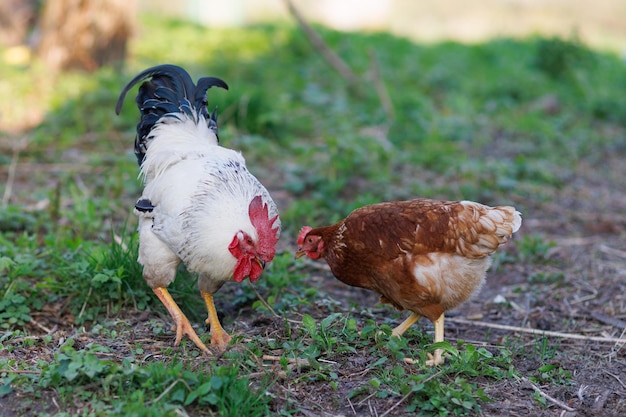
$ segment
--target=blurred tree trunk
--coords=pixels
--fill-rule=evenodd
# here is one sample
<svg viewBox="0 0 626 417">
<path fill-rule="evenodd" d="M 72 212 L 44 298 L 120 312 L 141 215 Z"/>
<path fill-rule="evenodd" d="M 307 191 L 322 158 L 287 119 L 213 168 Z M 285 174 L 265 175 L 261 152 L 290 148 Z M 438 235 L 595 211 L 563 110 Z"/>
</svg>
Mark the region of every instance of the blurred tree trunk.
<svg viewBox="0 0 626 417">
<path fill-rule="evenodd" d="M 93 71 L 104 65 L 122 66 L 127 50 L 127 42 L 132 33 L 135 10 L 135 0 L 49 0 L 45 2 L 40 20 L 40 40 L 37 50 L 39 57 L 53 70 L 79 69 Z"/>
<path fill-rule="evenodd" d="M 14 46 L 26 44 L 29 33 L 34 26 L 37 15 L 37 6 L 38 0 L 0 0 L 0 43 L 6 46 Z"/>
</svg>

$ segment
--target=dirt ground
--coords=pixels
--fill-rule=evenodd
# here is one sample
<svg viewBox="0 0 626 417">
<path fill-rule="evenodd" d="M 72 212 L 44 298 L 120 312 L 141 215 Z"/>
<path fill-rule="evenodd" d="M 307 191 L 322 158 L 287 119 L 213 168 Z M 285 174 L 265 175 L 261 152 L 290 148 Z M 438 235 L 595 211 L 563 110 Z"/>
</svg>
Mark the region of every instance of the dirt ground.
<svg viewBox="0 0 626 417">
<path fill-rule="evenodd" d="M 460 339 L 490 349 L 505 345 L 518 350 L 513 359 L 515 370 L 530 378 L 542 364 L 535 353 L 539 349 L 554 349 L 552 362 L 571 374 L 571 379 L 559 384 L 548 384 L 535 387 L 551 397 L 542 408 L 534 398 L 535 390 L 528 380 L 506 379 L 499 381 L 474 379 L 494 401 L 482 405 L 483 416 L 626 416 L 626 344 L 606 341 L 626 337 L 626 197 L 623 180 L 626 175 L 626 163 L 616 155 L 607 157 L 602 167 L 588 166 L 583 162 L 576 168 L 574 177 L 549 200 L 540 203 L 520 202 L 524 207 L 524 222 L 518 237 L 537 235 L 555 244 L 549 250 L 545 262 L 518 262 L 504 265 L 488 274 L 487 284 L 473 299 L 447 315 L 446 340 L 453 341 Z M 49 310 L 34 314 L 29 330 L 32 335 L 51 333 L 54 346 L 70 336 L 77 340 L 78 347 L 93 342 L 109 346 L 112 359 L 121 359 L 130 354 L 130 348 L 139 342 L 145 347 L 146 361 L 163 361 L 162 349 L 172 344 L 172 335 L 155 336 L 150 324 L 161 319 L 166 327 L 170 318 L 146 311 L 126 311 L 119 316 L 119 338 L 112 340 L 67 325 L 67 319 L 55 315 L 55 305 Z M 286 384 L 275 387 L 276 406 L 285 401 L 300 404 L 302 416 L 379 416 L 394 405 L 398 399 L 369 398 L 360 402 L 348 401 L 348 393 L 364 376 L 364 358 L 338 357 L 339 389 L 334 391 L 327 383 Z M 354 315 L 358 323 L 369 317 L 380 323 L 395 314 L 388 306 L 378 306 L 378 296 L 364 290 L 348 288 L 333 278 L 325 267 L 310 268 L 310 282 L 347 309 L 350 300 L 371 308 L 371 316 Z M 235 309 L 229 302 L 234 286 L 227 286 L 220 293 L 217 309 L 227 317 L 238 317 L 227 327 L 248 337 L 265 337 L 284 330 L 283 319 L 255 315 L 249 306 Z M 3 398 L 0 404 L 0 416 L 36 415 L 41 412 L 55 413 L 62 409 L 56 394 L 50 391 L 42 401 L 25 398 L 15 392 Z M 9 354 L 26 361 L 53 360 L 53 349 L 17 347 Z M 529 328 L 568 334 L 573 337 L 541 337 L 521 330 Z M 330 311 L 321 303 L 305 311 L 318 319 L 326 317 Z M 387 415 L 395 416 L 409 415 L 399 406 Z M 431 336 L 432 326 L 422 320 L 418 325 Z M 515 245 L 509 245 L 506 250 L 514 254 Z M 79 411 L 84 404 L 75 403 L 75 410 Z M 287 249 L 293 250 L 292 243 L 286 241 Z M 510 328 L 485 327 L 496 325 Z"/>
</svg>

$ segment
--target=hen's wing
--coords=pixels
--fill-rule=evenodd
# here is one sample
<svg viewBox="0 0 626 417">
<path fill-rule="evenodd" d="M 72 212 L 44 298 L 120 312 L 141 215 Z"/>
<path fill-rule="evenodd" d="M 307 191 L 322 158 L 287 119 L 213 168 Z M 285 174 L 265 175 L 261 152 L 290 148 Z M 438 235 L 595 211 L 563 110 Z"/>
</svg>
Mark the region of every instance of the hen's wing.
<svg viewBox="0 0 626 417">
<path fill-rule="evenodd" d="M 513 232 L 517 231 L 521 224 L 521 215 L 511 206 L 491 207 L 469 201 L 451 202 L 426 199 L 417 199 L 408 201 L 380 203 L 357 209 L 346 218 L 344 223 L 343 242 L 349 242 L 352 249 L 369 251 L 375 256 L 393 260 L 404 253 L 423 254 L 434 252 L 456 253 L 467 258 L 478 258 L 487 256 L 508 240 Z"/>
</svg>

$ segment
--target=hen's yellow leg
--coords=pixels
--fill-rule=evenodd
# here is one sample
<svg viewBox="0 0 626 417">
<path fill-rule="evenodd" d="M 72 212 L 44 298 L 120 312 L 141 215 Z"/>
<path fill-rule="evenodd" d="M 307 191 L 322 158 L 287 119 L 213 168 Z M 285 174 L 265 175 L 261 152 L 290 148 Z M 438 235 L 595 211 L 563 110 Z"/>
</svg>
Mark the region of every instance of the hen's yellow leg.
<svg viewBox="0 0 626 417">
<path fill-rule="evenodd" d="M 221 351 L 226 350 L 227 346 L 231 339 L 231 337 L 225 332 L 220 323 L 213 300 L 213 295 L 202 290 L 201 293 L 206 305 L 208 313 L 208 317 L 205 322 L 210 325 L 211 339 L 211 344 L 217 347 Z"/>
<path fill-rule="evenodd" d="M 419 320 L 421 316 L 415 313 L 413 313 L 399 325 L 392 330 L 392 336 L 400 337 L 403 334 L 415 323 Z"/>
<path fill-rule="evenodd" d="M 153 291 L 167 309 L 169 313 L 174 320 L 176 328 L 176 337 L 174 345 L 178 346 L 181 340 L 183 334 L 186 334 L 195 344 L 199 349 L 209 354 L 209 350 L 196 334 L 189 321 L 168 292 L 166 288 L 162 287 L 153 288 Z"/>
<path fill-rule="evenodd" d="M 435 343 L 444 341 L 444 314 L 442 313 L 440 317 L 434 322 L 434 331 L 435 329 L 434 341 Z M 427 362 L 426 360 L 426 365 L 431 366 L 439 365 L 444 363 L 443 353 L 443 349 L 435 349 L 434 354 L 427 354 L 430 358 Z"/>
</svg>

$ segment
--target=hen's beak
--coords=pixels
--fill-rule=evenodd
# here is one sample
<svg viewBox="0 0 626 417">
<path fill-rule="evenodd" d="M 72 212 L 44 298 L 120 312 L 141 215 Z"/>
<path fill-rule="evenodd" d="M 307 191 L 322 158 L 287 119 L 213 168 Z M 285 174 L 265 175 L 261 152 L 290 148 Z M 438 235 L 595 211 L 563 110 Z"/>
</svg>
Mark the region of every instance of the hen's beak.
<svg viewBox="0 0 626 417">
<path fill-rule="evenodd" d="M 305 251 L 301 249 L 300 249 L 296 252 L 295 257 L 295 259 L 297 259 L 304 255 L 305 253 Z"/>
<path fill-rule="evenodd" d="M 262 269 L 264 269 L 266 265 L 266 262 L 262 260 L 262 259 L 257 256 L 254 258 L 256 262 L 260 265 Z"/>
</svg>

